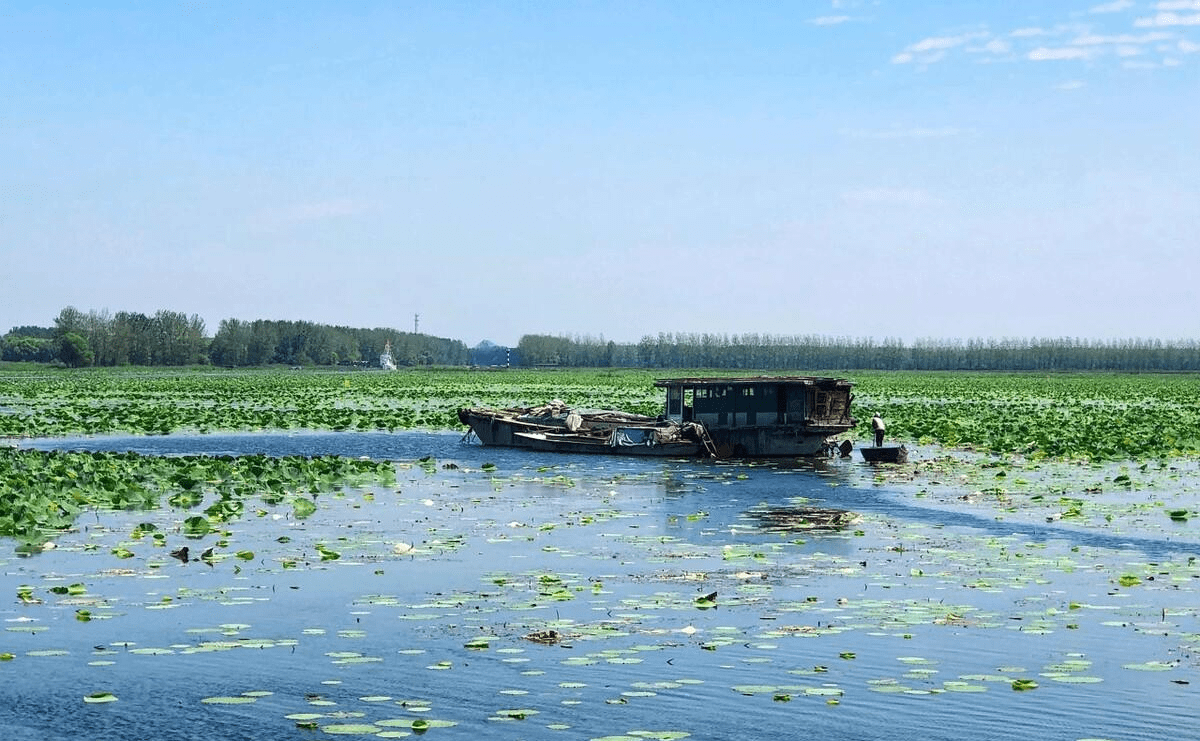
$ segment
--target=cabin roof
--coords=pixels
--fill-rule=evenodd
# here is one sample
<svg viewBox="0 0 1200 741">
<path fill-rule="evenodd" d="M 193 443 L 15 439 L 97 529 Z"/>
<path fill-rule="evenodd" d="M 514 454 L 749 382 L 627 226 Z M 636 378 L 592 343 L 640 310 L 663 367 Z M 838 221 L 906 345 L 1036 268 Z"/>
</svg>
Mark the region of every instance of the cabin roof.
<svg viewBox="0 0 1200 741">
<path fill-rule="evenodd" d="M 752 377 L 696 377 L 657 379 L 653 385 L 662 388 L 676 387 L 737 386 L 797 385 L 802 386 L 832 386 L 849 387 L 854 384 L 849 380 L 829 377 L 805 376 L 754 376 Z"/>
</svg>

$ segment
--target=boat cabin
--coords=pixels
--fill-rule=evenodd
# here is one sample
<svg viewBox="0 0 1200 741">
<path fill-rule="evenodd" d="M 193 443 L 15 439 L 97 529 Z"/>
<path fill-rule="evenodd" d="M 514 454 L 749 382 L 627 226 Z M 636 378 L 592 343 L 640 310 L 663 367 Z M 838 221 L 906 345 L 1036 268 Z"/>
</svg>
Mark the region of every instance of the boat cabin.
<svg viewBox="0 0 1200 741">
<path fill-rule="evenodd" d="M 780 435 L 822 438 L 854 428 L 855 422 L 850 413 L 852 384 L 849 380 L 823 377 L 794 376 L 790 377 L 720 377 L 659 379 L 654 386 L 666 389 L 665 418 L 678 423 L 700 422 L 718 442 L 724 441 L 751 454 L 784 454 L 794 449 L 795 441 L 785 444 Z"/>
</svg>

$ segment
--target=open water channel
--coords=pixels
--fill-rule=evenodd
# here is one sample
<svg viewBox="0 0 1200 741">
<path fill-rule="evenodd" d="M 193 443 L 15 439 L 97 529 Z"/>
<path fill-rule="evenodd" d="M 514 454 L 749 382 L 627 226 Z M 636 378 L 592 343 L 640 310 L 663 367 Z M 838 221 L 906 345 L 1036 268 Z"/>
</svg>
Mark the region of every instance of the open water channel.
<svg viewBox="0 0 1200 741">
<path fill-rule="evenodd" d="M 1200 544 L 1195 521 L 1147 528 L 1091 528 L 1044 517 L 1006 514 L 943 484 L 933 496 L 918 484 L 896 482 L 856 458 L 796 464 L 758 464 L 552 455 L 468 446 L 456 434 L 282 433 L 25 441 L 26 447 L 131 450 L 150 455 L 333 454 L 396 460 L 398 485 L 319 496 L 315 515 L 299 521 L 285 508 L 254 504 L 223 532 L 190 541 L 181 534 L 182 511 L 90 512 L 43 553 L 21 558 L 9 542 L 0 552 L 0 651 L 13 657 L 0 664 L 0 736 L 7 739 L 220 739 L 391 738 L 412 734 L 445 739 L 731 739 L 1200 739 Z M 841 531 L 769 527 L 797 523 L 798 507 L 851 509 L 860 519 Z M 131 537 L 141 522 L 168 533 L 164 543 Z M 186 544 L 193 555 L 186 563 L 168 554 Z M 41 599 L 27 604 L 15 598 L 23 589 Z"/>
</svg>

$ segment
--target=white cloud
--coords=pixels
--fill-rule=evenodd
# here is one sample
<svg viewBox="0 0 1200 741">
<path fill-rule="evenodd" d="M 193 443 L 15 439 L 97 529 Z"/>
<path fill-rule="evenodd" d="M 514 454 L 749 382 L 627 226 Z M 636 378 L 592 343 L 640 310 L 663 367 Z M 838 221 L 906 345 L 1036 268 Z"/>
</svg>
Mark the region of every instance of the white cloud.
<svg viewBox="0 0 1200 741">
<path fill-rule="evenodd" d="M 1055 88 L 1061 90 L 1074 90 L 1083 88 L 1087 85 L 1082 81 L 1078 80 L 1071 80 L 1058 84 Z"/>
<path fill-rule="evenodd" d="M 909 45 L 892 57 L 891 63 L 928 65 L 954 55 L 977 55 L 974 61 L 989 62 L 1018 58 L 1030 61 L 1090 61 L 1102 59 L 1127 59 L 1145 54 L 1154 48 L 1165 56 L 1200 51 L 1192 42 L 1178 40 L 1180 33 L 1169 30 L 1169 26 L 1192 25 L 1200 26 L 1200 0 L 1164 0 L 1156 5 L 1155 16 L 1135 19 L 1134 25 L 1142 30 L 1134 32 L 1101 33 L 1081 22 L 1068 22 L 1018 28 L 1006 33 L 994 33 L 984 30 L 927 37 Z M 1134 8 L 1139 4 L 1131 0 L 1093 0 L 1092 13 L 1113 13 Z"/>
<path fill-rule="evenodd" d="M 1161 66 L 1155 63 L 1146 61 L 1125 61 L 1122 66 L 1127 69 L 1155 69 Z"/>
<path fill-rule="evenodd" d="M 972 46 L 965 48 L 968 53 L 983 53 L 995 55 L 1000 55 L 1008 53 L 1011 49 L 1011 45 L 1008 41 L 1000 39 L 992 39 L 986 43 L 980 46 Z"/>
<path fill-rule="evenodd" d="M 979 32 L 955 36 L 933 37 L 928 38 L 907 47 L 906 51 L 918 53 L 922 52 L 955 48 L 975 39 L 987 37 L 986 33 Z"/>
<path fill-rule="evenodd" d="M 1200 24 L 1200 13 L 1189 15 L 1183 15 L 1173 12 L 1161 12 L 1152 17 L 1137 18 L 1134 25 L 1141 28 L 1148 27 L 1195 26 Z"/>
<path fill-rule="evenodd" d="M 1035 61 L 1043 61 L 1089 59 L 1093 56 L 1093 52 L 1088 49 L 1076 47 L 1062 48 L 1056 48 L 1040 47 L 1028 53 L 1028 59 Z"/>
<path fill-rule="evenodd" d="M 902 64 L 916 62 L 923 64 L 930 64 L 938 62 L 945 57 L 945 51 L 940 51 L 923 55 L 918 58 L 916 55 L 907 52 L 903 52 L 894 56 L 891 61 L 894 64 Z"/>
<path fill-rule="evenodd" d="M 1080 35 L 1069 43 L 1079 46 L 1119 44 L 1124 45 L 1133 45 L 1151 43 L 1167 40 L 1171 38 L 1171 34 L 1163 32 L 1150 32 L 1139 35 L 1124 34 L 1115 36 L 1104 36 L 1092 34 Z"/>
<path fill-rule="evenodd" d="M 1157 3 L 1156 9 L 1165 11 L 1176 10 L 1195 10 L 1200 11 L 1200 0 L 1167 0 Z"/>
<path fill-rule="evenodd" d="M 850 16 L 841 15 L 839 16 L 826 16 L 810 19 L 809 23 L 814 25 L 823 26 L 837 25 L 847 22 L 852 19 Z"/>
<path fill-rule="evenodd" d="M 894 65 L 915 62 L 927 64 L 939 61 L 944 57 L 947 50 L 956 48 L 978 39 L 988 38 L 989 34 L 985 32 L 974 32 L 952 36 L 929 37 L 906 47 L 902 52 L 895 55 L 891 61 Z"/>
</svg>

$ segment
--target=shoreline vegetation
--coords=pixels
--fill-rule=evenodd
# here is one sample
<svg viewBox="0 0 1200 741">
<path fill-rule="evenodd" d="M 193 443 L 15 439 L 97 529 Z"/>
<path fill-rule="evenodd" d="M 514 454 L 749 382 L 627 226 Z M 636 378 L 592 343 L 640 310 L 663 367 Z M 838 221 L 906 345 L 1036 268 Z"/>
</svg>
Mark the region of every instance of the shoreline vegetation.
<svg viewBox="0 0 1200 741">
<path fill-rule="evenodd" d="M 590 336 L 523 335 L 515 347 L 501 346 L 485 340 L 470 349 L 463 341 L 383 327 L 357 328 L 321 324 L 309 321 L 223 319 L 211 338 L 201 317 L 165 310 L 149 315 L 134 312 L 82 311 L 70 306 L 61 311 L 51 327 L 16 326 L 0 338 L 0 361 L 42 363 L 70 367 L 181 367 L 195 365 L 234 368 L 280 365 L 292 367 L 379 367 L 384 352 L 399 367 L 460 366 L 680 369 L 684 368 L 759 369 L 822 368 L 891 370 L 1200 372 L 1200 340 L 1143 338 L 1095 339 L 1071 337 L 1041 338 L 921 338 L 911 341 L 840 336 L 663 332 L 644 336 L 637 342 L 618 342 Z"/>
</svg>

